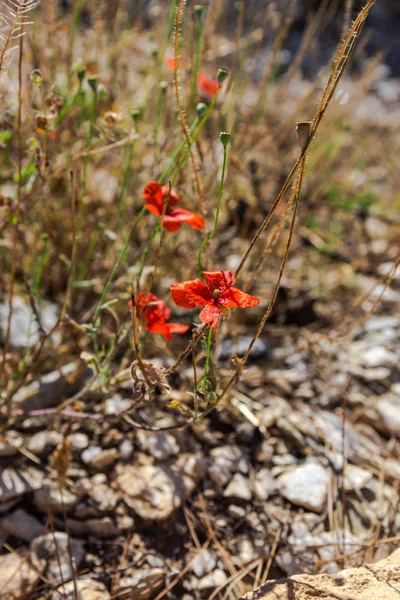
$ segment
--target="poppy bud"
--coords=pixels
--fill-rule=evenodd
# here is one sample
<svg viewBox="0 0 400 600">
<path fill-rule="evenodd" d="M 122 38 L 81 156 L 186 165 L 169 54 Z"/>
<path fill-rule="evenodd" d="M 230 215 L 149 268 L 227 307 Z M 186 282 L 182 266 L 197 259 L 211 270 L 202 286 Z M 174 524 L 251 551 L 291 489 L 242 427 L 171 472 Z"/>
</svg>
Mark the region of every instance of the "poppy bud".
<svg viewBox="0 0 400 600">
<path fill-rule="evenodd" d="M 194 11 L 196 19 L 199 21 L 201 21 L 205 8 L 204 6 L 200 5 L 195 5 L 194 7 Z"/>
<path fill-rule="evenodd" d="M 200 119 L 203 117 L 207 109 L 207 105 L 205 103 L 201 102 L 197 104 L 196 109 L 197 114 Z"/>
<path fill-rule="evenodd" d="M 310 135 L 312 123 L 311 121 L 300 121 L 302 122 L 297 122 L 296 127 L 297 140 L 301 150 L 304 150 L 307 144 Z"/>
<path fill-rule="evenodd" d="M 131 112 L 131 117 L 136 124 L 140 119 L 140 111 L 137 109 L 133 109 Z"/>
<path fill-rule="evenodd" d="M 38 86 L 40 86 L 41 85 L 43 81 L 43 77 L 41 72 L 39 69 L 35 69 L 31 74 L 31 79 L 34 84 Z"/>
<path fill-rule="evenodd" d="M 95 76 L 91 75 L 87 80 L 89 85 L 93 92 L 94 93 L 98 92 L 97 91 L 97 76 Z"/>
<path fill-rule="evenodd" d="M 78 64 L 75 68 L 79 82 L 82 83 L 85 77 L 86 73 L 86 67 L 81 64 Z"/>
<path fill-rule="evenodd" d="M 226 132 L 220 132 L 220 140 L 224 147 L 226 148 L 226 147 L 230 140 L 230 133 Z"/>
<path fill-rule="evenodd" d="M 217 80 L 220 87 L 227 78 L 229 74 L 229 72 L 227 69 L 221 68 L 219 68 L 217 74 Z"/>
</svg>

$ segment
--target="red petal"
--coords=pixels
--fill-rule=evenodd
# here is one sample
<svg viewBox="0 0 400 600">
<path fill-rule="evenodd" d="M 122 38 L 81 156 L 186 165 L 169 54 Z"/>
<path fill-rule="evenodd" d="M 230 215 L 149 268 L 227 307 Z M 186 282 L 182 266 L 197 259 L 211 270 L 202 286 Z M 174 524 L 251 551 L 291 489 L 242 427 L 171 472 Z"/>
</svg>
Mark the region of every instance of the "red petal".
<svg viewBox="0 0 400 600">
<path fill-rule="evenodd" d="M 167 198 L 168 194 L 169 193 L 169 196 L 168 207 L 173 206 L 177 204 L 179 200 L 179 196 L 175 191 L 171 189 L 170 194 L 169 191 L 169 186 L 162 186 L 161 189 L 163 201 Z"/>
<path fill-rule="evenodd" d="M 163 203 L 162 186 L 157 182 L 153 181 L 146 185 L 143 192 L 143 196 L 146 201 L 146 208 L 151 212 L 159 216 L 162 212 L 163 207 Z"/>
<path fill-rule="evenodd" d="M 222 293 L 229 288 L 232 287 L 235 282 L 235 278 L 230 270 L 219 270 L 221 271 L 203 272 L 203 275 L 211 292 L 217 289 Z"/>
<path fill-rule="evenodd" d="M 165 60 L 165 62 L 167 69 L 173 72 L 175 68 L 175 58 L 169 57 L 168 56 Z"/>
<path fill-rule="evenodd" d="M 196 279 L 179 283 L 171 284 L 170 288 L 172 297 L 176 304 L 184 308 L 194 308 L 199 306 L 203 306 L 212 301 L 211 295 L 206 285 L 199 279 Z"/>
<path fill-rule="evenodd" d="M 185 223 L 195 229 L 202 229 L 205 223 L 203 218 L 195 213 L 179 207 L 180 208 L 174 208 L 168 215 L 177 219 L 182 223 Z"/>
<path fill-rule="evenodd" d="M 258 305 L 260 301 L 259 298 L 250 295 L 238 289 L 239 288 L 232 287 L 224 292 L 218 299 L 217 301 L 228 308 L 243 308 L 252 307 Z"/>
<path fill-rule="evenodd" d="M 208 323 L 212 329 L 216 330 L 217 328 L 221 312 L 219 307 L 215 303 L 210 303 L 200 312 L 199 317 L 201 322 Z"/>
<path fill-rule="evenodd" d="M 168 323 L 167 325 L 169 330 L 171 334 L 182 334 L 186 332 L 189 328 L 189 325 L 174 323 Z"/>
<path fill-rule="evenodd" d="M 147 329 L 151 332 L 154 333 L 158 333 L 162 335 L 169 341 L 172 337 L 168 324 L 161 320 L 159 321 L 155 321 L 151 323 L 146 324 Z"/>
<path fill-rule="evenodd" d="M 198 84 L 204 94 L 209 96 L 214 97 L 218 90 L 219 86 L 218 81 L 214 79 L 210 79 L 202 73 L 198 73 Z"/>
<path fill-rule="evenodd" d="M 167 231 L 172 232 L 179 230 L 182 224 L 178 219 L 169 215 L 165 215 L 163 221 L 163 226 Z"/>
</svg>

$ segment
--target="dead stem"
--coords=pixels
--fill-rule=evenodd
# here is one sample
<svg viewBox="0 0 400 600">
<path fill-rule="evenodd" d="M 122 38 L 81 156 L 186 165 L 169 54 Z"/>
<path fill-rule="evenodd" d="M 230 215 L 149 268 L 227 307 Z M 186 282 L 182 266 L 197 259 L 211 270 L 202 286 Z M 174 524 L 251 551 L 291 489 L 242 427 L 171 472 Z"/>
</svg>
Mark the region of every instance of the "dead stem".
<svg viewBox="0 0 400 600">
<path fill-rule="evenodd" d="M 6 400 L 6 402 L 10 408 L 11 405 L 10 401 L 17 390 L 21 388 L 27 377 L 31 369 L 36 363 L 40 356 L 46 342 L 54 333 L 58 328 L 64 319 L 72 285 L 73 276 L 76 257 L 76 222 L 75 199 L 76 191 L 75 193 L 74 173 L 70 170 L 71 196 L 70 194 L 71 202 L 72 236 L 71 244 L 72 244 L 69 270 L 68 274 L 67 285 L 62 306 L 55 323 L 51 329 L 43 336 L 39 343 L 37 348 L 28 364 L 21 375 L 19 381 L 12 389 Z"/>
</svg>

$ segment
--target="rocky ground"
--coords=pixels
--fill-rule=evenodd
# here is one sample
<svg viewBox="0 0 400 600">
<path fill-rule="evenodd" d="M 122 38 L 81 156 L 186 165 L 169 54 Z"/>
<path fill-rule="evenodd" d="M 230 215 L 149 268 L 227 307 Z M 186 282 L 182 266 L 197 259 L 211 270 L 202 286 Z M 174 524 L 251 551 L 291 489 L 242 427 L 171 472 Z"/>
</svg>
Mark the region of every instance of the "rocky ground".
<svg viewBox="0 0 400 600">
<path fill-rule="evenodd" d="M 83 599 L 132 598 L 202 598 L 237 597 L 268 577 L 317 572 L 331 573 L 387 555 L 395 548 L 400 529 L 398 506 L 400 410 L 399 340 L 400 336 L 399 292 L 396 283 L 385 293 L 379 313 L 353 326 L 345 341 L 295 327 L 274 325 L 256 347 L 243 379 L 224 406 L 189 428 L 168 429 L 181 421 L 179 415 L 154 403 L 132 412 L 131 385 L 128 374 L 108 394 L 100 387 L 84 394 L 94 372 L 76 362 L 19 391 L 14 406 L 17 417 L 1 439 L 0 512 L 0 537 L 6 551 L 0 557 L 0 598 L 52 598 L 73 597 L 71 554 L 78 574 L 77 585 Z M 60 469 L 56 456 L 67 436 L 71 462 L 62 491 L 57 486 Z M 240 336 L 236 342 L 226 340 L 218 350 L 221 362 L 247 340 Z M 177 380 L 171 398 L 182 398 L 182 386 Z M 63 401 L 76 398 L 62 409 Z M 135 416 L 136 428 L 128 415 Z"/>
</svg>

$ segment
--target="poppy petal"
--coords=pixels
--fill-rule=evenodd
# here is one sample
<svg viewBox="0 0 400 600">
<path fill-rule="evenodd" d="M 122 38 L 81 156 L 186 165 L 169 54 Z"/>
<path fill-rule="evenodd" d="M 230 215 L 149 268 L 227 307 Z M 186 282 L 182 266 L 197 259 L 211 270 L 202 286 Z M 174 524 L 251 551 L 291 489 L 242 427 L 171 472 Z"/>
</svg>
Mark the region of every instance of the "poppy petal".
<svg viewBox="0 0 400 600">
<path fill-rule="evenodd" d="M 171 334 L 182 334 L 186 332 L 189 328 L 189 325 L 184 324 L 172 323 L 167 323 L 168 328 Z"/>
<path fill-rule="evenodd" d="M 219 290 L 221 293 L 233 286 L 235 282 L 235 278 L 230 270 L 221 270 L 219 271 L 203 272 L 203 275 L 209 288 L 212 292 L 215 290 Z"/>
<path fill-rule="evenodd" d="M 164 215 L 163 222 L 163 226 L 166 230 L 170 232 L 174 232 L 180 229 L 182 224 L 178 219 L 170 215 Z"/>
<path fill-rule="evenodd" d="M 210 325 L 212 329 L 216 330 L 217 328 L 221 312 L 220 308 L 214 303 L 209 303 L 211 304 L 206 305 L 204 309 L 200 312 L 199 317 L 201 322 L 206 323 Z"/>
<path fill-rule="evenodd" d="M 252 307 L 258 305 L 260 301 L 259 298 L 250 295 L 238 289 L 239 288 L 232 287 L 224 292 L 217 300 L 224 306 L 228 308 L 243 308 Z"/>
<path fill-rule="evenodd" d="M 197 81 L 200 88 L 203 93 L 208 96 L 214 97 L 218 90 L 219 86 L 218 80 L 213 79 L 209 79 L 204 73 L 199 73 Z"/>
<path fill-rule="evenodd" d="M 148 211 L 157 216 L 161 216 L 162 212 L 162 208 L 161 211 L 158 204 L 154 199 L 150 199 L 145 203 L 145 207 Z"/>
<path fill-rule="evenodd" d="M 203 218 L 195 213 L 182 208 L 174 208 L 168 215 L 177 219 L 182 223 L 184 223 L 190 226 L 195 229 L 202 229 L 205 223 Z"/>
<path fill-rule="evenodd" d="M 179 195 L 173 190 L 171 188 L 171 192 L 169 189 L 169 186 L 162 186 L 161 189 L 162 196 L 163 202 L 167 197 L 169 193 L 169 197 L 168 206 L 174 206 L 178 203 L 179 199 Z"/>
<path fill-rule="evenodd" d="M 171 284 L 170 289 L 173 300 L 179 306 L 185 308 L 195 308 L 199 306 L 203 306 L 212 301 L 212 297 L 208 288 L 200 279 L 196 279 L 179 283 Z"/>
<path fill-rule="evenodd" d="M 162 186 L 157 182 L 154 181 L 147 184 L 144 189 L 143 193 L 143 197 L 146 201 L 146 208 L 155 214 L 161 215 L 163 208 L 163 201 Z M 147 204 L 154 207 L 154 209 L 148 208 Z M 154 212 L 157 208 L 158 213 Z"/>
<path fill-rule="evenodd" d="M 165 321 L 159 320 L 161 321 L 155 321 L 151 323 L 146 324 L 146 328 L 152 333 L 158 333 L 162 335 L 168 340 L 172 339 L 172 335 L 168 325 Z"/>
</svg>

